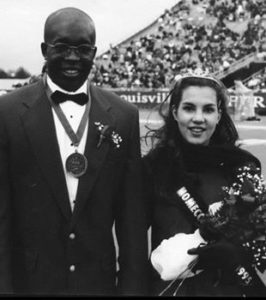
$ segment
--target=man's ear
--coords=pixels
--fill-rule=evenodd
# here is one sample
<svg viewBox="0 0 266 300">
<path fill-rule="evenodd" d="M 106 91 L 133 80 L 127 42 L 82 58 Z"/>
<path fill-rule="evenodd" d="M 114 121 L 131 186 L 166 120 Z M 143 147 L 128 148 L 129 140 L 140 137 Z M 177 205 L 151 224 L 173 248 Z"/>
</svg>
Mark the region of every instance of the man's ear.
<svg viewBox="0 0 266 300">
<path fill-rule="evenodd" d="M 95 46 L 94 54 L 93 59 L 95 58 L 97 50 L 97 47 Z"/>
<path fill-rule="evenodd" d="M 45 43 L 41 43 L 41 50 L 42 54 L 45 59 L 47 58 L 47 44 Z"/>
</svg>

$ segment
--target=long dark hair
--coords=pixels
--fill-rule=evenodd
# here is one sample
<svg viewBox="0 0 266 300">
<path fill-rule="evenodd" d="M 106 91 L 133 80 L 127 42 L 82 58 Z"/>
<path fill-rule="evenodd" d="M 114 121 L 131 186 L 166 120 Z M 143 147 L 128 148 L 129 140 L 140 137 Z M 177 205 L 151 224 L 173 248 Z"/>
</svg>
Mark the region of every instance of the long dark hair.
<svg viewBox="0 0 266 300">
<path fill-rule="evenodd" d="M 198 86 L 205 87 L 205 86 L 215 89 L 217 96 L 217 104 L 221 113 L 221 118 L 210 141 L 210 145 L 234 145 L 239 136 L 235 126 L 228 112 L 227 105 L 228 107 L 229 96 L 223 83 L 215 79 L 199 77 L 186 77 L 177 81 L 173 88 L 168 95 L 159 108 L 159 114 L 163 120 L 164 124 L 158 129 L 149 129 L 145 138 L 153 140 L 152 141 L 153 148 L 162 147 L 170 147 L 179 148 L 182 138 L 178 127 L 172 113 L 173 108 L 178 108 L 181 101 L 183 90 L 190 86 Z"/>
<path fill-rule="evenodd" d="M 177 81 L 165 100 L 159 107 L 159 114 L 165 123 L 158 129 L 149 129 L 145 137 L 147 143 L 151 143 L 151 149 L 146 157 L 151 164 L 153 169 L 153 176 L 157 177 L 157 187 L 161 192 L 165 191 L 169 191 L 170 187 L 173 186 L 172 182 L 178 175 L 182 176 L 183 163 L 182 146 L 184 144 L 184 140 L 179 130 L 179 128 L 172 114 L 172 110 L 179 107 L 184 89 L 190 86 L 210 87 L 216 91 L 218 108 L 221 113 L 221 118 L 210 140 L 209 146 L 233 146 L 238 138 L 238 133 L 234 124 L 227 110 L 229 96 L 225 87 L 222 82 L 212 77 L 194 76 L 187 76 Z"/>
</svg>

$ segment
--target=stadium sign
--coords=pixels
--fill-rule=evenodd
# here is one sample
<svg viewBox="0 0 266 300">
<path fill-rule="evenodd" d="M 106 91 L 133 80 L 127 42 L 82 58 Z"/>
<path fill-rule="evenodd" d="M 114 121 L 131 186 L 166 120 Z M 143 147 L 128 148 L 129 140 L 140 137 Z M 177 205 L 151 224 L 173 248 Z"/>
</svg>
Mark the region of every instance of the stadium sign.
<svg viewBox="0 0 266 300">
<path fill-rule="evenodd" d="M 266 93 L 254 93 L 253 96 L 240 96 L 232 94 L 230 94 L 230 96 L 229 107 L 233 107 L 239 103 L 239 102 L 244 101 L 242 102 L 249 101 L 253 101 L 255 109 L 256 108 L 265 108 L 266 106 Z"/>
<path fill-rule="evenodd" d="M 166 98 L 170 90 L 149 90 L 151 91 L 143 90 L 123 90 L 113 89 L 112 91 L 119 95 L 121 98 L 142 108 L 148 108 L 160 105 Z M 252 96 L 248 96 L 242 95 L 242 96 L 234 94 L 233 93 L 229 94 L 230 98 L 229 105 L 229 109 L 239 105 L 242 102 L 253 101 L 255 109 L 266 108 L 266 93 L 262 92 L 256 92 Z"/>
<path fill-rule="evenodd" d="M 158 105 L 159 105 L 165 100 L 167 96 L 169 91 L 168 90 L 148 91 L 143 90 L 143 91 L 138 90 L 134 91 L 128 90 L 130 91 L 124 90 L 126 91 L 120 90 L 114 90 L 114 92 L 120 96 L 123 99 L 129 102 L 137 105 L 143 107 L 152 107 Z"/>
<path fill-rule="evenodd" d="M 143 90 L 139 89 L 134 90 L 112 89 L 108 89 L 114 92 L 118 95 L 123 99 L 127 101 L 136 105 L 141 108 L 152 108 L 160 105 L 167 97 L 169 93 L 169 89 L 159 90 Z M 229 109 L 233 109 L 237 107 L 243 103 L 252 102 L 256 110 L 261 109 L 266 109 L 266 90 L 261 90 L 263 91 L 255 92 L 252 96 L 243 94 L 243 95 L 232 93 L 229 94 L 230 98 L 229 105 Z M 6 89 L 0 89 L 0 96 L 9 91 Z"/>
</svg>

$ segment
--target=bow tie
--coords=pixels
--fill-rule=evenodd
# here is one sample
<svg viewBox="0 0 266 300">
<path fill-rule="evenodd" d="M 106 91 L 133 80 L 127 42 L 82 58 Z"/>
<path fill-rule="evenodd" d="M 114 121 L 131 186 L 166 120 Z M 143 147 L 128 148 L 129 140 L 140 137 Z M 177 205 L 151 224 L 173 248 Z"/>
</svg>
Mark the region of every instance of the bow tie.
<svg viewBox="0 0 266 300">
<path fill-rule="evenodd" d="M 64 102 L 68 100 L 70 100 L 80 105 L 83 105 L 87 103 L 88 102 L 88 98 L 87 94 L 83 93 L 75 94 L 68 94 L 58 91 L 54 91 L 56 92 L 52 93 L 51 97 L 54 102 L 54 103 L 59 104 Z"/>
</svg>

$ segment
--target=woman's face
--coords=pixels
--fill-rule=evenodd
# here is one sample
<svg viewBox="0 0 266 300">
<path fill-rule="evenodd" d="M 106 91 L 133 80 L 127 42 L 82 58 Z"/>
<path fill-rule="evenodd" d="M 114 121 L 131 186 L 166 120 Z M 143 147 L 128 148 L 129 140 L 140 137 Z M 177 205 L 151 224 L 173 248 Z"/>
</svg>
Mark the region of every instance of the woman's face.
<svg viewBox="0 0 266 300">
<path fill-rule="evenodd" d="M 218 108 L 217 101 L 217 96 L 216 91 L 212 88 L 207 86 L 203 87 L 199 86 L 191 86 L 184 89 L 182 94 L 181 101 L 178 108 L 173 110 L 173 118 L 177 121 L 180 132 L 182 136 L 188 143 L 195 144 L 204 145 L 208 145 L 211 138 L 220 119 L 221 114 Z"/>
</svg>

